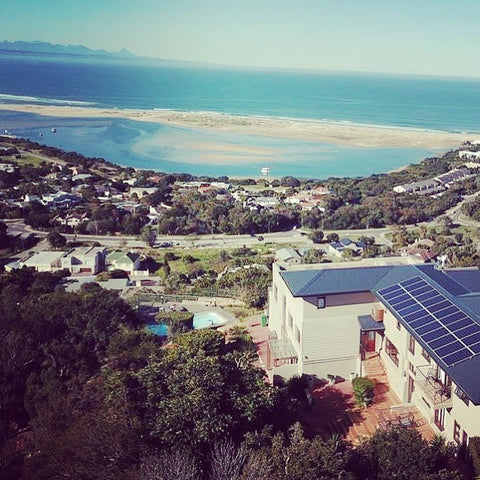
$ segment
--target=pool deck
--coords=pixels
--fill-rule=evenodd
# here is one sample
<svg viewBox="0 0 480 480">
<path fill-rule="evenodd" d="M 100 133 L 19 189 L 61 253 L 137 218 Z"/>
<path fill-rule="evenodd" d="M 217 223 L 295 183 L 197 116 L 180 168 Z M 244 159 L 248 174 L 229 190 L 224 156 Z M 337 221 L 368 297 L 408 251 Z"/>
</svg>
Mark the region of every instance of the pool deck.
<svg viewBox="0 0 480 480">
<path fill-rule="evenodd" d="M 232 313 L 228 312 L 221 307 L 215 305 L 215 302 L 211 302 L 211 305 L 185 302 L 182 302 L 182 305 L 190 312 L 194 314 L 198 314 L 208 312 L 213 312 L 227 321 L 227 325 L 236 322 L 236 317 Z"/>
</svg>

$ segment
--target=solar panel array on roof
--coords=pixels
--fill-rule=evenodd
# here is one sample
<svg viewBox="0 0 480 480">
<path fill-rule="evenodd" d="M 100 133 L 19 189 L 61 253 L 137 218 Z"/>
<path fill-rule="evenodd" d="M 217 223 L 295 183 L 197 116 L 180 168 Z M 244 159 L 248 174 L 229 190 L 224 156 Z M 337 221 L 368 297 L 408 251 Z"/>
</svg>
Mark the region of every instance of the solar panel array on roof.
<svg viewBox="0 0 480 480">
<path fill-rule="evenodd" d="M 480 354 L 480 326 L 442 294 L 419 276 L 415 276 L 398 284 L 379 290 L 378 293 L 382 298 L 431 349 L 447 366 L 452 366 L 475 355 Z"/>
</svg>

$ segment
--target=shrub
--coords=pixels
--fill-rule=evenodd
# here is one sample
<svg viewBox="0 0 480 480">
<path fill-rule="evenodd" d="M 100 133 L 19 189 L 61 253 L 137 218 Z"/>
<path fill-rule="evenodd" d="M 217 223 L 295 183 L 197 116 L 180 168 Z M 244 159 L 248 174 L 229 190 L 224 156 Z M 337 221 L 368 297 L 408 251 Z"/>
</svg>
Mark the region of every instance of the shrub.
<svg viewBox="0 0 480 480">
<path fill-rule="evenodd" d="M 375 381 L 367 377 L 357 377 L 353 379 L 352 384 L 355 397 L 355 401 L 358 406 L 366 407 L 372 403 L 374 394 L 373 391 L 375 385 Z"/>
<path fill-rule="evenodd" d="M 168 328 L 169 336 L 173 336 L 181 333 L 185 333 L 189 331 L 193 330 L 193 314 L 189 312 L 170 312 L 168 313 L 159 313 L 156 317 L 156 321 L 160 324 L 165 324 Z"/>
<path fill-rule="evenodd" d="M 480 476 L 480 437 L 471 437 L 469 443 L 468 448 L 471 458 L 475 474 L 477 477 Z"/>
</svg>

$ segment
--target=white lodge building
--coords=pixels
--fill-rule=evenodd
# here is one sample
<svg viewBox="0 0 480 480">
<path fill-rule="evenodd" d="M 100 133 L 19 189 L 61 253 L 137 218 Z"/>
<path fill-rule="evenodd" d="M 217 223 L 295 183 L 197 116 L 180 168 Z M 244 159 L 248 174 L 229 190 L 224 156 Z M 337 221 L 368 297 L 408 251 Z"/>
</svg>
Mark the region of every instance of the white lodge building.
<svg viewBox="0 0 480 480">
<path fill-rule="evenodd" d="M 379 265 L 368 261 L 331 264 L 300 265 L 283 268 L 274 263 L 273 284 L 269 292 L 269 317 L 270 339 L 268 345 L 268 366 L 277 375 L 288 378 L 295 374 L 305 374 L 325 378 L 329 375 L 336 375 L 348 379 L 362 374 L 362 361 L 367 356 L 378 353 L 386 370 L 391 387 L 403 402 L 414 404 L 437 432 L 458 443 L 467 442 L 470 436 L 480 436 L 480 270 L 467 268 L 459 269 L 438 269 L 433 265 Z"/>
</svg>

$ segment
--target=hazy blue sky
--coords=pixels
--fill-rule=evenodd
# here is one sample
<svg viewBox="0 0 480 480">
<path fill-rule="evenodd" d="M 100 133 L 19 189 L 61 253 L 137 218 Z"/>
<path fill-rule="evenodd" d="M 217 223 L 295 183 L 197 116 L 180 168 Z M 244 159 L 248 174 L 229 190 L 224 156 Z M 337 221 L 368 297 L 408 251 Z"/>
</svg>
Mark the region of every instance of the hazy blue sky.
<svg viewBox="0 0 480 480">
<path fill-rule="evenodd" d="M 202 61 L 224 64 L 323 69 L 392 72 L 441 75 L 480 76 L 478 49 L 480 42 L 480 0 L 166 0 L 14 0 L 2 2 L 1 12 L 3 20 L 0 35 L 1 40 L 39 40 L 65 44 L 82 44 L 94 49 L 119 50 L 125 47 L 136 54 L 171 59 Z"/>
</svg>

